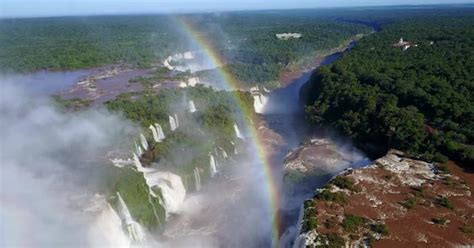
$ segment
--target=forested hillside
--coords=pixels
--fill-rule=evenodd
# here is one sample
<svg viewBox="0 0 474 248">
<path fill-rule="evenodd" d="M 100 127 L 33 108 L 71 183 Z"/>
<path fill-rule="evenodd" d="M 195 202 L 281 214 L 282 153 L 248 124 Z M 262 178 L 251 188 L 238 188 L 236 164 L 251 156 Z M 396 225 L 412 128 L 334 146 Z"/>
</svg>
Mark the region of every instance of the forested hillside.
<svg viewBox="0 0 474 248">
<path fill-rule="evenodd" d="M 440 160 L 452 159 L 474 165 L 474 58 L 474 12 L 468 8 L 464 11 L 458 11 L 456 16 L 423 16 L 401 20 L 384 26 L 381 32 L 362 39 L 356 47 L 341 60 L 330 66 L 321 68 L 312 75 L 310 82 L 302 91 L 307 95 L 306 104 L 307 117 L 315 125 L 324 125 L 334 127 L 355 140 L 358 145 L 369 151 L 385 152 L 390 148 L 396 148 L 431 159 Z M 401 47 L 394 47 L 401 37 L 413 44 L 406 51 Z"/>
</svg>

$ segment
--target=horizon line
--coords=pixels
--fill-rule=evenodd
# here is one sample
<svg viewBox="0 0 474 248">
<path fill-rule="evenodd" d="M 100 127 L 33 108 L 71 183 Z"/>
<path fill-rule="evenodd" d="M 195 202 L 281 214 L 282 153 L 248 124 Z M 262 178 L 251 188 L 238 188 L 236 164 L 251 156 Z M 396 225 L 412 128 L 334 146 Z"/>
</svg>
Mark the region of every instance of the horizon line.
<svg viewBox="0 0 474 248">
<path fill-rule="evenodd" d="M 246 8 L 238 9 L 230 9 L 186 10 L 155 11 L 151 12 L 134 12 L 100 13 L 91 13 L 64 15 L 48 15 L 26 16 L 0 16 L 0 20 L 15 19 L 24 19 L 47 18 L 55 18 L 78 17 L 89 17 L 112 16 L 144 16 L 155 15 L 157 16 L 162 15 L 166 16 L 181 15 L 204 14 L 221 13 L 244 12 L 274 11 L 284 11 L 307 10 L 318 10 L 341 9 L 358 9 L 365 8 L 369 9 L 380 8 L 399 7 L 397 8 L 406 7 L 450 7 L 463 6 L 474 7 L 474 2 L 460 2 L 458 3 L 444 3 L 422 4 L 405 4 L 395 5 L 391 4 L 385 5 L 369 5 L 347 6 L 308 7 L 284 8 L 264 9 L 266 8 L 258 9 L 259 8 L 251 9 L 253 8 L 245 9 Z"/>
</svg>

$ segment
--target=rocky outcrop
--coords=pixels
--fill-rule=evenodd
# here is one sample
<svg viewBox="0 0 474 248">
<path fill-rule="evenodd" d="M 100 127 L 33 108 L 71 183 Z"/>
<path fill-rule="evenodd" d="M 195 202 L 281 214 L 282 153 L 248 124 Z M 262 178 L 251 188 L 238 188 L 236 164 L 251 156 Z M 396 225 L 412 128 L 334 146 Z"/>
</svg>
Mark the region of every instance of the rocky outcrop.
<svg viewBox="0 0 474 248">
<path fill-rule="evenodd" d="M 332 180 L 311 199 L 306 201 L 301 213 L 303 217 L 300 223 L 300 232 L 295 241 L 294 247 L 316 247 L 322 245 L 326 247 L 435 247 L 450 247 L 474 244 L 474 201 L 471 195 L 474 176 L 464 171 L 458 166 L 452 163 L 441 165 L 429 163 L 395 150 L 390 150 L 387 155 L 377 160 L 368 167 L 346 171 Z"/>
<path fill-rule="evenodd" d="M 361 163 L 368 160 L 364 159 L 360 152 L 353 150 L 348 150 L 327 139 L 312 139 L 307 144 L 303 145 L 292 151 L 286 156 L 284 163 L 284 180 L 288 183 L 300 183 L 307 181 L 316 176 L 322 176 L 326 175 L 330 176 L 343 170 L 355 163 Z"/>
</svg>

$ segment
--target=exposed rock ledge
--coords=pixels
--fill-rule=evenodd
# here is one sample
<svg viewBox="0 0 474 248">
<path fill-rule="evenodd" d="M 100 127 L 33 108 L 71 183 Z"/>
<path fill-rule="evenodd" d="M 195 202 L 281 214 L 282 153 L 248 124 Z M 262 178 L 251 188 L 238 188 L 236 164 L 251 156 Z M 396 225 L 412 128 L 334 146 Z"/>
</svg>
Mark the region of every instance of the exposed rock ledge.
<svg viewBox="0 0 474 248">
<path fill-rule="evenodd" d="M 471 195 L 474 176 L 452 163 L 443 166 L 426 162 L 410 157 L 399 151 L 391 150 L 387 155 L 377 160 L 368 167 L 347 171 L 336 177 L 312 199 L 306 201 L 302 210 L 299 224 L 300 230 L 295 242 L 294 247 L 450 247 L 474 245 L 474 201 Z"/>
</svg>

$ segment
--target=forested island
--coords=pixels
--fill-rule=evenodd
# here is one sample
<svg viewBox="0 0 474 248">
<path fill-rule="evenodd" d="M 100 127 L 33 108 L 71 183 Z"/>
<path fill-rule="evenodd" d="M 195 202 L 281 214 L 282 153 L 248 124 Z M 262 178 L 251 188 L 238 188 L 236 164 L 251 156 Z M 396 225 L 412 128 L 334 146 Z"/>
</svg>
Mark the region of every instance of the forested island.
<svg viewBox="0 0 474 248">
<path fill-rule="evenodd" d="M 352 138 L 359 146 L 372 153 L 383 154 L 390 148 L 400 149 L 429 160 L 445 161 L 449 158 L 470 165 L 474 164 L 474 107 L 472 99 L 474 99 L 474 35 L 472 10 L 458 11 L 456 17 L 446 13 L 434 16 L 428 14 L 399 20 L 393 23 L 384 25 L 382 31 L 361 40 L 354 49 L 340 60 L 332 65 L 318 69 L 312 76 L 310 82 L 302 91 L 306 96 L 306 106 L 307 118 L 315 125 L 331 126 Z M 401 36 L 408 45 L 399 43 Z"/>
</svg>

